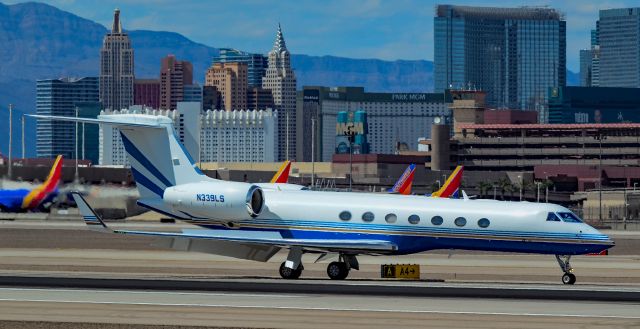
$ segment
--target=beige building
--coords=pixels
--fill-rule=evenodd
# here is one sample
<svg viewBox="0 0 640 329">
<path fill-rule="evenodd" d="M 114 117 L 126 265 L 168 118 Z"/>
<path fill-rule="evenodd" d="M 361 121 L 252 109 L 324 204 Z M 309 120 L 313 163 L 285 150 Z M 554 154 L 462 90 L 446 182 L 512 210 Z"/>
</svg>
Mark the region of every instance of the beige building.
<svg viewBox="0 0 640 329">
<path fill-rule="evenodd" d="M 248 68 L 247 63 L 233 62 L 228 63 L 215 63 L 207 70 L 205 80 L 205 86 L 214 86 L 221 97 L 221 104 L 226 111 L 239 110 L 247 109 Z"/>
<path fill-rule="evenodd" d="M 268 59 L 268 66 L 265 76 L 262 81 L 262 87 L 271 91 L 275 108 L 278 110 L 279 128 L 279 144 L 278 151 L 280 160 L 295 160 L 296 154 L 296 87 L 297 81 L 290 63 L 290 54 L 286 46 L 280 26 L 279 25 L 273 49 L 269 52 Z"/>
</svg>

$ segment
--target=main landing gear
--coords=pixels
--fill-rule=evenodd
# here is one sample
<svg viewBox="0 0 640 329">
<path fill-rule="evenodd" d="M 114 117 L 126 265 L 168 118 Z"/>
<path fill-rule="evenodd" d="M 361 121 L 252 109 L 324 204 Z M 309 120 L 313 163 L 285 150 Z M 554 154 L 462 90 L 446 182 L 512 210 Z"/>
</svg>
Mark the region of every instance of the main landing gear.
<svg viewBox="0 0 640 329">
<path fill-rule="evenodd" d="M 562 283 L 571 285 L 575 283 L 576 281 L 576 276 L 572 273 L 573 269 L 570 264 L 570 260 L 571 256 L 569 255 L 556 255 L 556 259 L 557 261 L 564 273 L 562 277 Z"/>
<path fill-rule="evenodd" d="M 346 279 L 351 269 L 359 270 L 359 264 L 355 255 L 351 255 L 341 254 L 338 261 L 332 262 L 327 266 L 327 274 L 331 280 L 342 280 Z M 289 253 L 287 260 L 280 265 L 279 272 L 283 279 L 298 279 L 301 275 L 304 268 L 301 262 L 302 251 L 300 249 L 292 248 Z M 318 261 L 324 258 L 327 255 L 321 255 Z"/>
</svg>

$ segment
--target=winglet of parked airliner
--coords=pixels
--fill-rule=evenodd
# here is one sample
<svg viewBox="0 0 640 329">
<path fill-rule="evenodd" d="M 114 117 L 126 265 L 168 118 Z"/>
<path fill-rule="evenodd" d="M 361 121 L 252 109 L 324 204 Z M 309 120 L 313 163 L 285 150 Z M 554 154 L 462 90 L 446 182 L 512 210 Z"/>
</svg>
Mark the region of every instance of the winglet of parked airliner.
<svg viewBox="0 0 640 329">
<path fill-rule="evenodd" d="M 113 231 L 107 227 L 100 217 L 89 205 L 79 192 L 75 191 L 71 193 L 84 220 L 86 224 L 90 230 L 105 233 L 112 233 Z"/>
<path fill-rule="evenodd" d="M 447 179 L 443 186 L 437 191 L 431 194 L 431 197 L 450 198 L 458 191 L 460 187 L 463 174 L 464 166 L 457 166 L 450 176 Z"/>
<path fill-rule="evenodd" d="M 291 161 L 288 160 L 284 162 L 276 173 L 271 180 L 270 183 L 287 183 L 289 177 L 291 165 Z"/>
<path fill-rule="evenodd" d="M 416 165 L 412 163 L 404 172 L 398 180 L 394 185 L 388 192 L 392 193 L 396 193 L 400 194 L 407 195 L 411 194 L 412 187 L 412 183 L 414 178 Z"/>
</svg>

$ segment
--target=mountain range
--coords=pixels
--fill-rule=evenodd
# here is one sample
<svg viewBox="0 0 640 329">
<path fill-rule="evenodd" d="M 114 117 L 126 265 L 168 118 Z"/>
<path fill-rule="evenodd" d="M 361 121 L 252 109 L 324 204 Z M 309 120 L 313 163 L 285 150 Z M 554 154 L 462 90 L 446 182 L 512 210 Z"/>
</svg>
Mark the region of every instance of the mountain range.
<svg viewBox="0 0 640 329">
<path fill-rule="evenodd" d="M 0 123 L 1 136 L 6 136 L 8 128 L 8 116 L 7 105 L 12 102 L 15 106 L 14 121 L 14 155 L 19 155 L 19 118 L 23 113 L 35 113 L 35 80 L 40 79 L 67 77 L 97 76 L 99 69 L 99 53 L 103 37 L 108 31 L 103 25 L 43 3 L 30 2 L 12 5 L 0 4 Z M 292 65 L 297 75 L 299 88 L 306 85 L 345 86 L 364 86 L 367 91 L 392 92 L 427 92 L 433 90 L 433 62 L 425 60 L 405 60 L 387 61 L 375 59 L 355 59 L 331 56 L 314 56 L 293 54 Z M 137 77 L 148 78 L 159 76 L 160 58 L 173 53 L 178 59 L 191 61 L 194 68 L 194 78 L 201 83 L 212 58 L 218 54 L 217 48 L 194 42 L 177 33 L 161 31 L 133 30 L 128 32 L 131 38 L 135 54 L 135 72 Z M 35 156 L 35 123 L 30 119 L 26 119 L 26 131 L 27 156 Z M 577 75 L 568 71 L 568 84 L 575 84 Z M 9 142 L 2 142 L 0 146 L 0 152 L 6 154 Z"/>
</svg>

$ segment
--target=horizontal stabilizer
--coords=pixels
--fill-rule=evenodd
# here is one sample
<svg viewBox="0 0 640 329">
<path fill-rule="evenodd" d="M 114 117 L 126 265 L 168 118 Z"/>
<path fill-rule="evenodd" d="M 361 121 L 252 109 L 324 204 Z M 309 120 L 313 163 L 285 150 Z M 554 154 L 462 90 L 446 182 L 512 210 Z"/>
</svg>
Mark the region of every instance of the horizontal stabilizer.
<svg viewBox="0 0 640 329">
<path fill-rule="evenodd" d="M 105 233 L 112 233 L 113 231 L 107 227 L 105 223 L 102 220 L 89 205 L 79 192 L 73 191 L 75 192 L 71 192 L 73 198 L 76 203 L 79 210 L 86 224 L 90 230 Z"/>
<path fill-rule="evenodd" d="M 84 123 L 99 124 L 108 124 L 116 126 L 144 127 L 151 128 L 160 128 L 164 127 L 162 124 L 171 123 L 170 119 L 165 118 L 170 121 L 163 120 L 164 117 L 158 116 L 158 120 L 150 120 L 149 116 L 140 116 L 130 115 L 124 116 L 119 120 L 118 116 L 110 116 L 110 118 L 100 118 L 96 119 L 92 118 L 56 116 L 31 114 L 27 114 L 27 116 L 39 119 Z"/>
</svg>

